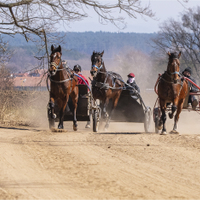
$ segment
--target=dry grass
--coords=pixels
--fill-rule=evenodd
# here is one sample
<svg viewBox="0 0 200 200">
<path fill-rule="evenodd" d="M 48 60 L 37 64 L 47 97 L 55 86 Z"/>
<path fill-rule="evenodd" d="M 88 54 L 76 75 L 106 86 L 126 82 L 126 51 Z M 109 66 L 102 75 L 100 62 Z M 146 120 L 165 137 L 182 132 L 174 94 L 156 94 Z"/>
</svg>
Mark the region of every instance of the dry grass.
<svg viewBox="0 0 200 200">
<path fill-rule="evenodd" d="M 0 122 L 1 124 L 12 125 L 35 126 L 41 126 L 44 120 L 47 120 L 46 115 L 47 111 L 46 107 L 48 102 L 48 92 L 32 91 L 28 91 L 6 90 L 0 90 Z"/>
</svg>

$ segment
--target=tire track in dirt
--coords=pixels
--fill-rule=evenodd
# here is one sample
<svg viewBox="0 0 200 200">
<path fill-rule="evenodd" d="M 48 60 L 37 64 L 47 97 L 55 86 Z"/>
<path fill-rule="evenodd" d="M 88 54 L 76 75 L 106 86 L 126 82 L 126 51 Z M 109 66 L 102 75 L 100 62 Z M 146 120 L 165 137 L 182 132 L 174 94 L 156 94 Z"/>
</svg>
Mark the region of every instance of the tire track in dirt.
<svg viewBox="0 0 200 200">
<path fill-rule="evenodd" d="M 102 133 L 93 133 L 82 128 L 77 132 L 62 132 L 58 133 L 45 130 L 14 130 L 4 129 L 0 136 L 1 145 L 0 148 L 0 160 L 2 164 L 0 167 L 0 198 L 13 199 L 13 198 L 38 199 L 126 199 L 184 199 L 195 199 L 199 198 L 200 192 L 200 173 L 198 169 L 200 166 L 199 135 L 187 135 L 181 136 L 173 135 L 161 136 L 157 134 L 147 134 L 139 132 L 117 133 L 118 132 Z"/>
</svg>

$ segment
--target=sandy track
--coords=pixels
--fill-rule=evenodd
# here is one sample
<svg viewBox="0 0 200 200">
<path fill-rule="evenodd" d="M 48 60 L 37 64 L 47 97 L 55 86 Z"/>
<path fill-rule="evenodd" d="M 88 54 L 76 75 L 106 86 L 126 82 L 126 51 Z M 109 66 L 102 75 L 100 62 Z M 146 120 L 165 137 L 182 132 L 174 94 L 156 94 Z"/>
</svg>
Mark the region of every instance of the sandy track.
<svg viewBox="0 0 200 200">
<path fill-rule="evenodd" d="M 0 127 L 0 199 L 199 199 L 200 195 L 200 136 L 197 131 L 198 127 L 188 134 L 183 131 L 188 131 L 183 125 L 180 128 L 184 134 L 178 135 L 169 135 L 163 136 L 153 133 L 143 133 L 143 124 L 136 125 L 113 123 L 109 132 L 95 133 L 84 129 L 84 123 L 79 123 L 79 131 L 75 132 L 71 131 L 71 123 L 66 123 L 65 126 L 69 131 L 63 132 L 51 132 L 46 129 L 38 128 Z M 182 124 L 187 119 L 183 118 Z"/>
</svg>

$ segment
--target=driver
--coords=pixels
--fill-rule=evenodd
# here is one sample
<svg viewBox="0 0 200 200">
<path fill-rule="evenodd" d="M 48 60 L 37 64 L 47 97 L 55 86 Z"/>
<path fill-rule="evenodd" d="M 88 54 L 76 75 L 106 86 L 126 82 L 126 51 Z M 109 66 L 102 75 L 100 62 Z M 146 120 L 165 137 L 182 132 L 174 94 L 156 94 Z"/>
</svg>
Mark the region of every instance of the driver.
<svg viewBox="0 0 200 200">
<path fill-rule="evenodd" d="M 81 70 L 81 66 L 77 64 L 77 65 L 74 66 L 73 71 L 81 77 L 78 77 L 78 84 L 81 84 L 86 85 L 86 82 L 89 87 L 89 82 L 88 81 L 85 77 L 85 76 L 82 75 Z M 87 123 L 85 127 L 86 128 L 90 128 L 90 120 L 88 121 L 87 122 Z M 85 82 L 81 79 L 82 77 L 85 81 Z M 91 115 L 92 116 L 90 112 L 90 118 L 91 120 Z"/>
<path fill-rule="evenodd" d="M 77 64 L 77 65 L 74 66 L 73 71 L 81 77 L 78 77 L 78 84 L 83 84 L 84 86 L 87 82 L 88 87 L 89 86 L 89 82 L 88 81 L 85 77 L 85 76 L 82 75 L 81 70 L 81 66 Z M 84 80 L 84 81 L 81 79 L 82 77 Z"/>
<path fill-rule="evenodd" d="M 128 84 L 130 85 L 126 85 L 126 89 L 130 91 L 130 94 L 133 99 L 137 100 L 138 98 L 137 93 L 140 93 L 140 89 L 136 83 L 135 80 L 135 75 L 134 73 L 130 73 L 126 76 L 128 76 L 127 84 Z"/>
<path fill-rule="evenodd" d="M 193 111 L 194 109 L 195 111 L 198 104 L 198 102 L 195 96 L 196 95 L 189 95 L 188 103 L 191 103 Z M 196 84 L 196 80 L 195 80 L 191 77 L 192 71 L 190 67 L 188 67 L 182 72 L 183 76 L 184 76 L 188 78 Z M 190 92 L 193 92 L 194 93 L 198 91 L 198 90 L 193 84 L 188 81 L 189 89 L 190 87 Z"/>
</svg>

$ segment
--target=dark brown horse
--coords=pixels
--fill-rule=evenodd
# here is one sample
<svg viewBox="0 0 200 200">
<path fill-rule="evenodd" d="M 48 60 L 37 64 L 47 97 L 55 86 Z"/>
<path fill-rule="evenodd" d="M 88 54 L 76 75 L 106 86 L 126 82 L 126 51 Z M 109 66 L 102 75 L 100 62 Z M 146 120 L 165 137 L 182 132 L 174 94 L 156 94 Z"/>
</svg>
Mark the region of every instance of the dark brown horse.
<svg viewBox="0 0 200 200">
<path fill-rule="evenodd" d="M 60 44 L 56 49 L 52 44 L 51 48 L 50 63 L 49 71 L 50 77 L 51 86 L 50 84 L 50 96 L 49 105 L 51 112 L 51 118 L 55 120 L 56 116 L 54 112 L 55 100 L 60 110 L 59 121 L 58 128 L 60 129 L 64 129 L 63 124 L 64 112 L 68 102 L 70 96 L 72 100 L 74 106 L 73 111 L 73 128 L 76 132 L 77 128 L 77 123 L 76 114 L 78 98 L 78 93 L 79 93 L 77 85 L 78 84 L 78 80 L 76 76 L 73 76 L 73 74 L 72 70 L 68 68 L 64 68 L 62 64 L 61 57 L 62 53 Z"/>
<path fill-rule="evenodd" d="M 106 117 L 106 123 L 105 128 L 108 128 L 109 124 L 112 114 L 113 111 L 116 107 L 121 93 L 123 88 L 124 84 L 121 80 L 122 80 L 122 77 L 118 74 L 113 72 L 107 71 L 106 70 L 104 62 L 102 58 L 104 53 L 104 50 L 102 53 L 94 51 L 91 57 L 92 67 L 91 65 L 91 70 L 90 72 L 93 78 L 92 85 L 92 92 L 94 100 L 98 99 L 101 101 L 102 115 L 105 119 Z M 110 111 L 108 114 L 107 109 L 110 99 L 112 99 L 112 103 L 111 106 Z"/>
<path fill-rule="evenodd" d="M 178 133 L 177 130 L 177 125 L 179 117 L 180 114 L 183 107 L 183 104 L 188 92 L 188 83 L 185 79 L 181 79 L 179 72 L 180 68 L 180 64 L 179 59 L 181 55 L 180 51 L 179 54 L 175 53 L 169 53 L 168 51 L 169 60 L 168 64 L 167 69 L 164 74 L 161 75 L 158 84 L 158 96 L 160 105 L 161 113 L 162 114 L 159 122 L 159 126 L 158 129 L 162 129 L 162 133 L 160 134 L 166 134 L 166 128 L 165 124 L 166 120 L 166 113 L 165 113 L 167 105 L 171 104 L 172 103 L 171 111 L 168 116 L 172 119 L 175 112 L 176 112 L 176 114 L 174 118 L 174 125 L 173 129 L 170 133 Z"/>
</svg>

